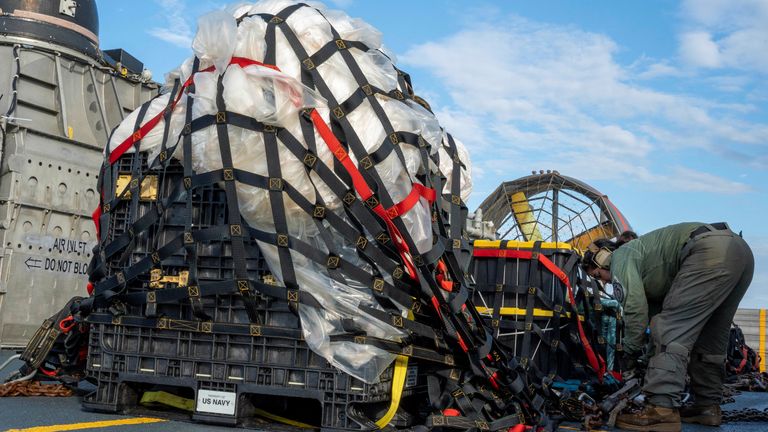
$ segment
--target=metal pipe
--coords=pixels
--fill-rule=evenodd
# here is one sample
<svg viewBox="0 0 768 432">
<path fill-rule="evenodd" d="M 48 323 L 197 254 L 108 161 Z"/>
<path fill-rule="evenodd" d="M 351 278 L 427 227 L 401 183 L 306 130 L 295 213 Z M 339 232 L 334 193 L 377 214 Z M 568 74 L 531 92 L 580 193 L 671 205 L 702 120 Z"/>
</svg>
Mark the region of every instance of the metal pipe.
<svg viewBox="0 0 768 432">
<path fill-rule="evenodd" d="M 57 53 L 55 56 L 55 68 L 57 79 L 57 94 L 59 98 L 60 111 L 61 115 L 62 125 L 62 131 L 64 136 L 70 139 L 74 137 L 69 135 L 69 125 L 66 106 L 65 98 L 63 92 L 63 79 L 61 69 L 60 54 Z"/>
</svg>

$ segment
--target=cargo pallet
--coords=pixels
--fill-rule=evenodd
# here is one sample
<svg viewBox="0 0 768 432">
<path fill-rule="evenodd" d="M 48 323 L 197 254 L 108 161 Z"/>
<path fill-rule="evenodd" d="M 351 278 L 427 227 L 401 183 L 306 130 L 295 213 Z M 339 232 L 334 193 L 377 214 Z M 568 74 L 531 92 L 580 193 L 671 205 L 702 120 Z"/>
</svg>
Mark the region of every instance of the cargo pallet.
<svg viewBox="0 0 768 432">
<path fill-rule="evenodd" d="M 377 420 L 389 409 L 392 389 L 393 368 L 387 369 L 376 384 L 366 384 L 332 367 L 327 361 L 310 350 L 303 341 L 296 339 L 213 334 L 174 330 L 160 330 L 129 325 L 95 324 L 91 326 L 88 368 L 89 377 L 96 381 L 97 389 L 83 400 L 83 408 L 90 410 L 114 413 L 142 410 L 139 402 L 144 391 L 160 389 L 196 401 L 196 410 L 190 415 L 179 411 L 175 415 L 206 423 L 248 427 L 263 427 L 264 412 L 316 427 L 322 430 L 377 430 L 371 419 Z M 412 363 L 407 369 L 401 406 L 414 411 L 425 398 L 416 365 Z M 393 422 L 400 426 L 409 426 L 414 419 L 402 408 Z M 230 403 L 223 406 L 202 403 L 201 399 L 212 395 Z M 152 415 L 163 414 L 153 411 Z"/>
<path fill-rule="evenodd" d="M 311 350 L 303 339 L 297 312 L 287 301 L 257 294 L 253 298 L 258 324 L 249 317 L 242 296 L 234 293 L 199 297 L 200 308 L 210 320 L 200 320 L 188 298 L 173 302 L 148 302 L 143 305 L 120 304 L 96 310 L 87 318 L 91 324 L 87 373 L 98 388 L 84 399 L 83 408 L 90 410 L 115 413 L 147 410 L 140 403 L 143 392 L 160 389 L 195 402 L 194 411 L 152 411 L 152 415 L 167 413 L 200 422 L 248 427 L 264 427 L 263 417 L 275 416 L 324 430 L 376 430 L 376 423 L 390 408 L 393 391 L 394 365 L 384 372 L 377 383 L 367 384 L 337 369 Z M 119 196 L 137 171 L 144 173 L 139 200 L 132 212 L 128 195 L 124 194 L 123 205 L 111 210 L 107 238 L 111 243 L 129 230 L 135 221 L 155 210 L 156 202 L 170 196 L 184 174 L 182 166 L 174 159 L 162 170 L 150 170 L 146 153 L 124 155 L 116 164 L 114 174 L 115 194 Z M 107 261 L 105 272 L 114 274 L 127 264 L 135 263 L 151 255 L 151 251 L 185 232 L 186 198 L 167 204 L 162 222 L 133 237 L 129 253 L 119 253 Z M 190 258 L 183 250 L 165 259 L 148 274 L 127 284 L 125 293 L 154 296 L 166 288 L 188 288 Z M 419 377 L 418 364 L 412 360 L 408 366 L 400 365 L 401 387 L 395 389 L 398 410 L 392 422 L 399 426 L 412 426 L 420 404 L 427 399 L 425 379 Z M 197 282 L 230 281 L 234 279 L 234 267 L 229 240 L 222 240 L 196 245 Z M 199 229 L 227 224 L 226 192 L 214 185 L 193 190 L 193 225 Z M 255 240 L 244 238 L 249 277 L 269 283 L 274 282 Z"/>
</svg>

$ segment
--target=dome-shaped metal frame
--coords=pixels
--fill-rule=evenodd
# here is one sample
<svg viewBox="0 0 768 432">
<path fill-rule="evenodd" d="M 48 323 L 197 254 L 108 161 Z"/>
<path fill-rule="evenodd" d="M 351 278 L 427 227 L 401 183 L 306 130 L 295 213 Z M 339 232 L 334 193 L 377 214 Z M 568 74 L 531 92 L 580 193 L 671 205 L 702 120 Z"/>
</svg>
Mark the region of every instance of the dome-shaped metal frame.
<svg viewBox="0 0 768 432">
<path fill-rule="evenodd" d="M 501 239 L 527 241 L 538 240 L 552 242 L 566 242 L 579 249 L 583 249 L 594 239 L 615 237 L 625 231 L 632 229 L 627 220 L 606 195 L 589 185 L 574 178 L 562 175 L 555 171 L 531 175 L 503 183 L 480 204 L 484 220 L 493 222 Z"/>
</svg>

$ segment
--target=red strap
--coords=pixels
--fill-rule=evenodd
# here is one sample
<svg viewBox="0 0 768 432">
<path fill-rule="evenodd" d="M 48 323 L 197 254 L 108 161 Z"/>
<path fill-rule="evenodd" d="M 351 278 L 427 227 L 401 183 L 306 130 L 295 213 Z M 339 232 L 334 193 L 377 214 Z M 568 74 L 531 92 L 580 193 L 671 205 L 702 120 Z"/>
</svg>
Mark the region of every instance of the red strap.
<svg viewBox="0 0 768 432">
<path fill-rule="evenodd" d="M 230 60 L 230 65 L 236 65 L 244 68 L 255 65 L 264 67 L 272 69 L 276 71 L 281 72 L 281 70 L 275 65 L 267 64 L 254 60 L 242 57 L 232 57 L 231 62 Z"/>
<path fill-rule="evenodd" d="M 70 315 L 65 318 L 59 322 L 59 327 L 61 331 L 65 334 L 72 330 L 77 324 L 74 320 L 74 316 Z"/>
<path fill-rule="evenodd" d="M 452 281 L 448 280 L 447 273 L 447 267 L 442 259 L 437 261 L 436 272 L 436 279 L 441 288 L 446 291 L 452 292 L 454 284 Z"/>
<path fill-rule="evenodd" d="M 747 350 L 745 346 L 741 347 L 742 360 L 741 360 L 739 365 L 735 370 L 736 373 L 739 374 L 742 372 L 746 364 L 748 359 L 747 356 L 748 355 Z"/>
<path fill-rule="evenodd" d="M 528 259 L 532 259 L 533 252 L 524 250 L 504 249 L 495 249 L 475 248 L 473 252 L 473 256 L 477 257 L 490 258 L 507 258 Z"/>
<path fill-rule="evenodd" d="M 425 186 L 419 183 L 414 183 L 411 191 L 405 199 L 399 203 L 394 205 L 387 210 L 387 213 L 391 219 L 403 215 L 409 211 L 418 203 L 420 198 L 424 198 L 431 204 L 436 200 L 436 193 L 434 189 Z"/>
<path fill-rule="evenodd" d="M 146 123 L 143 125 L 129 137 L 120 144 L 114 151 L 110 153 L 110 164 L 114 164 L 132 145 L 139 141 L 157 125 L 162 119 L 164 112 L 161 112 L 152 118 Z M 175 108 L 176 102 L 171 105 L 171 109 Z"/>
<path fill-rule="evenodd" d="M 102 214 L 102 208 L 100 204 L 94 211 L 92 214 L 92 219 L 94 223 L 96 232 L 96 237 L 100 239 L 100 218 Z"/>
<path fill-rule="evenodd" d="M 494 389 L 499 390 L 500 388 L 500 386 L 497 379 L 498 375 L 498 372 L 494 372 L 494 373 L 490 375 L 489 380 Z"/>
<path fill-rule="evenodd" d="M 457 334 L 457 340 L 460 347 L 461 347 L 464 352 L 468 352 L 469 350 L 468 346 L 466 344 L 461 336 Z"/>
<path fill-rule="evenodd" d="M 450 408 L 443 410 L 443 415 L 449 417 L 456 417 L 461 416 L 461 412 L 456 409 Z"/>
<path fill-rule="evenodd" d="M 336 158 L 342 165 L 350 176 L 355 190 L 360 196 L 362 200 L 366 201 L 373 196 L 373 192 L 358 169 L 349 157 L 347 152 L 342 146 L 329 127 L 316 110 L 312 110 L 310 116 L 313 123 L 319 134 Z M 402 260 L 406 268 L 406 272 L 411 278 L 416 279 L 416 272 L 409 248 L 401 234 L 380 202 L 372 209 L 385 223 L 389 233 L 400 254 Z"/>
<path fill-rule="evenodd" d="M 161 121 L 165 111 L 161 111 L 142 126 L 113 150 L 110 154 L 110 164 L 114 164 L 127 150 L 148 133 Z M 230 65 L 236 65 L 242 68 L 256 65 L 269 68 L 277 71 L 281 71 L 277 66 L 265 64 L 257 61 L 241 57 L 233 57 L 230 62 Z M 171 104 L 169 108 L 173 110 L 181 98 L 183 91 L 193 83 L 194 75 L 187 79 L 179 90 L 174 100 Z M 211 66 L 198 72 L 210 72 L 215 70 L 215 66 Z"/>
<path fill-rule="evenodd" d="M 624 379 L 621 372 L 615 371 L 610 371 L 610 373 L 613 377 L 613 378 L 619 382 L 623 382 Z"/>
<path fill-rule="evenodd" d="M 606 370 L 605 362 L 600 355 L 595 353 L 588 340 L 580 320 L 576 319 L 577 326 L 581 342 L 584 348 L 586 357 L 593 370 L 599 374 L 598 378 L 601 383 Z M 533 251 L 509 249 L 491 249 L 479 248 L 474 250 L 473 256 L 478 257 L 510 258 L 525 259 L 533 259 Z M 538 253 L 538 261 L 557 277 L 561 281 L 566 285 L 570 303 L 575 306 L 576 302 L 572 287 L 568 278 L 564 271 L 543 254 Z"/>
<path fill-rule="evenodd" d="M 431 302 L 438 315 L 440 319 L 442 319 L 442 315 L 440 305 L 438 300 L 436 296 L 432 296 L 434 297 L 431 297 Z"/>
<path fill-rule="evenodd" d="M 56 370 L 48 370 L 41 366 L 41 367 L 38 368 L 38 371 L 49 377 L 55 377 L 58 375 L 57 374 Z"/>
<path fill-rule="evenodd" d="M 87 344 L 83 344 L 85 345 L 81 346 L 78 355 L 78 363 L 85 362 L 87 361 L 89 350 L 88 352 L 88 348 L 89 348 Z"/>
</svg>

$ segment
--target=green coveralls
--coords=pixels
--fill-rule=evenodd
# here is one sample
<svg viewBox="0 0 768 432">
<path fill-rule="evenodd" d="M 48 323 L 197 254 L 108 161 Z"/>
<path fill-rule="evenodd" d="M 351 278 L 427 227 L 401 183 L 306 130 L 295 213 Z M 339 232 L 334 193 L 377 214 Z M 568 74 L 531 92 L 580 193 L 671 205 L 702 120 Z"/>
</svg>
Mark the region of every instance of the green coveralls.
<svg viewBox="0 0 768 432">
<path fill-rule="evenodd" d="M 643 390 L 651 404 L 666 407 L 677 407 L 681 405 L 681 395 L 685 387 L 686 367 L 691 379 L 691 386 L 697 405 L 711 405 L 720 403 L 730 325 L 740 302 L 751 281 L 754 268 L 754 260 L 751 250 L 743 239 L 729 230 L 714 230 L 690 237 L 703 223 L 682 223 L 655 230 L 618 248 L 612 255 L 610 268 L 613 279 L 622 285 L 625 324 L 624 349 L 630 354 L 639 353 L 644 345 L 644 335 L 649 322 L 649 311 L 660 311 L 650 319 L 651 335 L 656 354 L 650 359 Z"/>
</svg>

